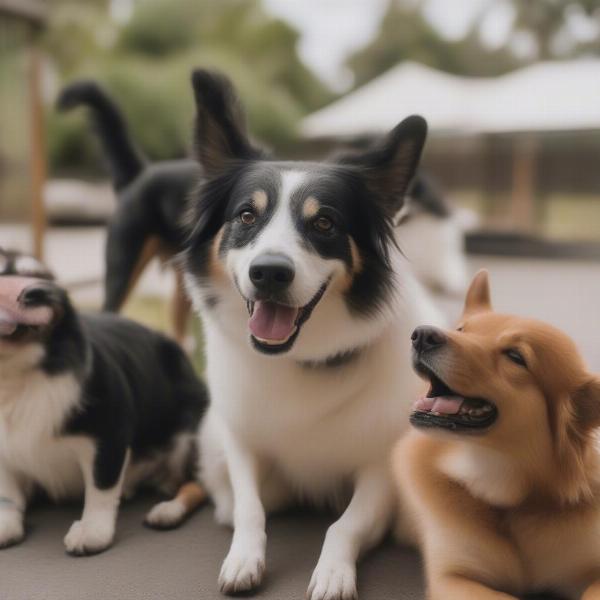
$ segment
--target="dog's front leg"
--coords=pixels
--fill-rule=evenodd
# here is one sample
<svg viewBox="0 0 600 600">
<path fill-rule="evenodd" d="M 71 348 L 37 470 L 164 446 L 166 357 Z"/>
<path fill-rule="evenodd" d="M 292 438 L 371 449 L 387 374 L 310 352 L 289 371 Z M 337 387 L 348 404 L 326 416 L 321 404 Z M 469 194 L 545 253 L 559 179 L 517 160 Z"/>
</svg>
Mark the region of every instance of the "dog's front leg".
<svg viewBox="0 0 600 600">
<path fill-rule="evenodd" d="M 24 514 L 26 502 L 25 495 L 15 475 L 3 465 L 0 464 L 0 548 L 4 548 L 16 544 L 22 540 L 24 536 Z"/>
<path fill-rule="evenodd" d="M 358 474 L 352 499 L 348 507 L 339 520 L 329 527 L 318 563 L 313 573 L 307 594 L 308 600 L 348 600 L 357 598 L 356 581 L 356 562 L 362 552 L 379 542 L 390 525 L 393 508 L 394 493 L 388 468 L 384 465 L 378 465 L 364 470 Z"/>
<path fill-rule="evenodd" d="M 226 435 L 225 445 L 225 455 L 233 492 L 234 504 L 233 518 L 234 528 L 232 543 L 228 554 L 223 563 L 219 578 L 219 586 L 222 592 L 228 594 L 254 589 L 261 583 L 265 568 L 266 533 L 265 528 L 265 512 L 260 497 L 261 464 L 257 456 L 230 435 Z"/>
<path fill-rule="evenodd" d="M 130 451 L 124 447 L 115 446 L 107 442 L 98 441 L 97 449 L 86 446 L 77 452 L 83 476 L 85 489 L 84 507 L 81 519 L 73 523 L 64 539 L 64 543 L 68 553 L 78 556 L 98 553 L 109 547 L 114 537 L 117 513 L 121 497 L 125 471 L 128 463 Z"/>
</svg>

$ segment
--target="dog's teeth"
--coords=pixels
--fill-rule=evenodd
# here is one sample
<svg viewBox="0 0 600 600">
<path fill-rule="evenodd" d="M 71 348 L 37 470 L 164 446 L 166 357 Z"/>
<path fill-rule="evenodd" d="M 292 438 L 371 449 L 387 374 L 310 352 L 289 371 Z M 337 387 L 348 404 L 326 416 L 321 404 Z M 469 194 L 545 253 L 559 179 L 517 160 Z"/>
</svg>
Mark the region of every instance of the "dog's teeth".
<svg viewBox="0 0 600 600">
<path fill-rule="evenodd" d="M 474 408 L 469 410 L 469 415 L 473 417 L 480 417 L 486 412 L 484 409 L 480 408 Z"/>
</svg>

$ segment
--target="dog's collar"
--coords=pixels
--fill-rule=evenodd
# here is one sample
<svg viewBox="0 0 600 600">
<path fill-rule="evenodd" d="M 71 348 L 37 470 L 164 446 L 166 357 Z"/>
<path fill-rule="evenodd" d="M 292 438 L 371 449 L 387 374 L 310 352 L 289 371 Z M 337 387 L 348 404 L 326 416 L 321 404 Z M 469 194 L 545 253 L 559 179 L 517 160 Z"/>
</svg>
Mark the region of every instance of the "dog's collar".
<svg viewBox="0 0 600 600">
<path fill-rule="evenodd" d="M 362 352 L 364 348 L 356 348 L 348 350 L 329 356 L 323 360 L 315 360 L 299 361 L 299 364 L 303 367 L 309 369 L 321 369 L 338 368 L 346 365 L 352 362 L 358 358 Z"/>
</svg>

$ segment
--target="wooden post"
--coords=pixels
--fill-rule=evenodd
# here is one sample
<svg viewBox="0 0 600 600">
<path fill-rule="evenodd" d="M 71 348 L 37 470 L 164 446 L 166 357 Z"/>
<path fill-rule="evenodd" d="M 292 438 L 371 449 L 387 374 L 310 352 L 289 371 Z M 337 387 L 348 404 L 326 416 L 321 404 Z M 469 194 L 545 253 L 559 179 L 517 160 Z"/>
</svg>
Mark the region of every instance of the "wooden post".
<svg viewBox="0 0 600 600">
<path fill-rule="evenodd" d="M 31 218 L 33 242 L 33 252 L 38 259 L 43 260 L 44 248 L 44 237 L 46 226 L 46 217 L 44 203 L 44 186 L 46 175 L 44 121 L 43 107 L 41 89 L 41 53 L 34 40 L 30 55 L 30 86 L 31 138 Z"/>
<path fill-rule="evenodd" d="M 514 145 L 512 182 L 512 189 L 510 203 L 510 214 L 512 223 L 516 229 L 527 232 L 532 232 L 535 227 L 535 197 L 536 163 L 537 146 L 536 141 L 532 135 L 525 135 L 516 137 Z"/>
</svg>

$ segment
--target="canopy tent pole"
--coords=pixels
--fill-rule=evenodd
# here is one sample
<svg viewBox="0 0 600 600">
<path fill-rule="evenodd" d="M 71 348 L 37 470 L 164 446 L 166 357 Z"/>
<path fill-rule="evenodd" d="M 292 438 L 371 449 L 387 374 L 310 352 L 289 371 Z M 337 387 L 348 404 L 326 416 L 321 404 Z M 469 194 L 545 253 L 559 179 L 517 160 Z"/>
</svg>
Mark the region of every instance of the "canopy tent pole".
<svg viewBox="0 0 600 600">
<path fill-rule="evenodd" d="M 44 119 L 41 95 L 41 53 L 34 43 L 30 51 L 30 101 L 31 123 L 31 210 L 33 245 L 33 252 L 38 259 L 43 260 L 44 248 L 44 237 L 46 226 L 46 219 L 43 196 L 46 172 L 44 126 Z"/>
<path fill-rule="evenodd" d="M 510 200 L 510 210 L 511 220 L 521 231 L 532 232 L 535 225 L 535 186 L 536 180 L 537 146 L 536 139 L 531 135 L 523 135 L 517 137 L 513 146 L 513 159 L 512 188 Z"/>
</svg>

